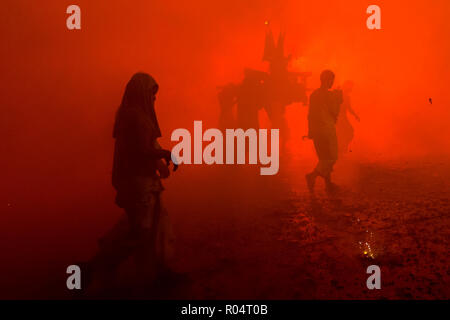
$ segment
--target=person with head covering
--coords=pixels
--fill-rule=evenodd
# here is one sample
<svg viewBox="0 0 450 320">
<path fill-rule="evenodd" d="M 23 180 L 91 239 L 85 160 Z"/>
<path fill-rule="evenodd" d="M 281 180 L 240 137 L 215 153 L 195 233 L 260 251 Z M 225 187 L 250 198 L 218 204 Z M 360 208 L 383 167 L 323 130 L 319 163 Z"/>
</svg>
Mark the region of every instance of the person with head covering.
<svg viewBox="0 0 450 320">
<path fill-rule="evenodd" d="M 343 101 L 342 90 L 330 90 L 333 85 L 335 77 L 334 73 L 330 70 L 326 70 L 321 73 L 320 79 L 321 81 L 321 87 L 317 89 L 311 94 L 308 116 L 308 129 L 309 127 L 308 137 L 313 140 L 315 149 L 318 159 L 318 163 L 313 171 L 306 175 L 307 184 L 310 191 L 314 193 L 315 180 L 320 175 L 325 181 L 327 193 L 336 191 L 336 186 L 331 180 L 331 174 L 335 163 L 338 157 L 338 145 L 336 133 L 336 122 L 339 114 L 340 106 Z"/>
<path fill-rule="evenodd" d="M 155 99 L 159 87 L 155 80 L 149 75 L 145 73 L 136 73 L 127 84 L 120 107 L 117 112 L 113 133 L 115 144 L 112 177 L 112 183 L 117 192 L 116 199 L 116 204 L 125 210 L 126 215 L 99 241 L 100 250 L 88 265 L 90 277 L 97 275 L 107 281 L 111 281 L 118 266 L 130 256 L 134 256 L 140 280 L 151 282 L 162 274 L 171 273 L 167 263 L 171 257 L 173 240 L 167 213 L 161 203 L 161 193 L 163 189 L 161 178 L 167 178 L 170 174 L 168 166 L 171 160 L 171 152 L 160 147 L 157 141 L 161 134 L 155 111 Z M 178 168 L 174 164 L 174 171 Z"/>
</svg>

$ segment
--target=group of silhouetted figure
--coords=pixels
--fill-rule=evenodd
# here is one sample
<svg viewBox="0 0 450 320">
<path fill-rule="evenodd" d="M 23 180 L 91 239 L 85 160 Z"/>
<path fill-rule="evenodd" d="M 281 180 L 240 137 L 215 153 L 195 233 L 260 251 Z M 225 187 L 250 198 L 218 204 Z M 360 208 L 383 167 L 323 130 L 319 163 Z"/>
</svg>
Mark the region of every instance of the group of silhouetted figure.
<svg viewBox="0 0 450 320">
<path fill-rule="evenodd" d="M 259 111 L 264 109 L 271 123 L 271 127 L 279 129 L 282 146 L 290 137 L 289 130 L 286 119 L 286 107 L 293 103 L 301 103 L 306 106 L 308 102 L 306 79 L 312 74 L 308 72 L 292 72 L 288 70 L 288 65 L 292 55 L 284 56 L 284 34 L 280 33 L 276 46 L 272 33 L 269 28 L 266 37 L 263 60 L 269 62 L 269 72 L 264 72 L 245 68 L 243 81 L 239 84 L 231 83 L 219 88 L 218 98 L 220 107 L 219 123 L 221 128 L 259 129 Z M 336 186 L 331 181 L 331 172 L 339 154 L 347 152 L 354 135 L 353 127 L 347 116 L 350 112 L 359 122 L 359 117 L 351 107 L 350 96 L 353 86 L 352 81 L 346 81 L 341 89 L 331 90 L 335 77 L 334 72 L 325 69 L 320 76 L 321 84 L 320 88 L 311 93 L 309 100 L 308 127 L 308 137 L 313 141 L 316 153 L 319 159 L 318 164 L 314 170 L 306 176 L 307 184 L 310 191 L 314 192 L 316 177 L 320 176 L 324 178 L 327 192 L 336 191 Z"/>
<path fill-rule="evenodd" d="M 115 274 L 120 264 L 130 257 L 134 258 L 137 276 L 143 285 L 150 285 L 160 279 L 181 280 L 186 278 L 170 268 L 169 264 L 173 251 L 174 239 L 168 215 L 161 201 L 161 194 L 164 189 L 160 180 L 170 176 L 171 152 L 162 148 L 157 141 L 161 134 L 155 111 L 155 98 L 159 88 L 157 83 L 148 73 L 136 73 L 129 81 L 116 115 L 113 135 L 115 142 L 112 182 L 117 193 L 116 204 L 126 212 L 120 221 L 99 241 L 100 248 L 95 256 L 89 262 L 82 264 L 84 289 L 89 287 L 94 283 L 101 288 L 107 288 L 114 285 Z M 291 103 L 300 102 L 306 105 L 308 101 L 306 83 L 306 78 L 311 74 L 289 72 L 287 68 L 289 57 L 285 57 L 283 51 L 284 36 L 281 35 L 275 47 L 272 34 L 267 33 L 264 59 L 270 62 L 270 72 L 246 69 L 244 79 L 241 84 L 230 84 L 221 88 L 218 96 L 221 110 L 220 123 L 223 128 L 259 128 L 258 113 L 261 108 L 265 109 L 273 127 L 281 129 L 280 139 L 287 139 L 288 133 L 285 116 L 285 107 Z M 308 127 L 308 138 L 312 140 L 319 161 L 314 169 L 305 176 L 309 190 L 313 195 L 316 180 L 319 176 L 324 179 L 327 192 L 334 193 L 338 187 L 332 182 L 331 175 L 339 153 L 347 150 L 350 142 L 353 138 L 353 128 L 347 117 L 347 112 L 359 119 L 350 104 L 349 97 L 353 84 L 347 81 L 343 86 L 343 90 L 331 90 L 335 77 L 333 71 L 325 70 L 320 75 L 321 86 L 312 92 L 309 98 Z M 236 105 L 236 118 L 232 113 Z M 337 126 L 341 134 L 337 134 Z M 178 168 L 174 164 L 173 171 Z"/>
<path fill-rule="evenodd" d="M 231 83 L 219 88 L 220 90 L 218 94 L 220 109 L 220 117 L 219 124 L 221 128 L 239 128 L 246 129 L 250 128 L 259 129 L 259 121 L 258 114 L 260 110 L 265 110 L 271 122 L 273 128 L 280 128 L 280 133 L 283 140 L 287 139 L 289 133 L 285 116 L 286 107 L 293 103 L 307 103 L 307 95 L 306 80 L 311 74 L 307 72 L 292 72 L 288 70 L 288 66 L 291 56 L 284 56 L 284 36 L 281 32 L 276 45 L 272 33 L 269 29 L 266 36 L 263 60 L 269 62 L 269 70 L 268 72 L 245 68 L 243 81 L 238 84 Z"/>
</svg>

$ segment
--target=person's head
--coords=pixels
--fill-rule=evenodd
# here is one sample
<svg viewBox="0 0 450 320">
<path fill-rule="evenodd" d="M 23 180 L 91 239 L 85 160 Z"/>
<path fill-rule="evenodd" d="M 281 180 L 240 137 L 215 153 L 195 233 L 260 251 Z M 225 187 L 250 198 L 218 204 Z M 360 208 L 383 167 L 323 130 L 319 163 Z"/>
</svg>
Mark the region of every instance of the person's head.
<svg viewBox="0 0 450 320">
<path fill-rule="evenodd" d="M 116 122 L 114 127 L 113 136 L 117 137 L 119 131 L 124 128 L 123 122 L 127 118 L 122 116 L 132 110 L 139 110 L 144 111 L 154 128 L 153 136 L 156 138 L 161 136 L 161 134 L 154 107 L 154 102 L 156 98 L 156 94 L 159 88 L 159 87 L 155 80 L 148 74 L 139 72 L 133 75 L 127 84 L 122 100 L 121 104 L 116 115 Z"/>
<path fill-rule="evenodd" d="M 124 95 L 122 101 L 122 107 L 134 107 L 143 108 L 146 110 L 153 108 L 156 97 L 159 87 L 155 80 L 148 74 L 139 72 L 133 75 L 129 81 L 126 87 Z"/>
<path fill-rule="evenodd" d="M 325 70 L 321 73 L 320 77 L 321 85 L 322 88 L 330 89 L 333 85 L 335 77 L 334 73 L 330 70 Z"/>
</svg>

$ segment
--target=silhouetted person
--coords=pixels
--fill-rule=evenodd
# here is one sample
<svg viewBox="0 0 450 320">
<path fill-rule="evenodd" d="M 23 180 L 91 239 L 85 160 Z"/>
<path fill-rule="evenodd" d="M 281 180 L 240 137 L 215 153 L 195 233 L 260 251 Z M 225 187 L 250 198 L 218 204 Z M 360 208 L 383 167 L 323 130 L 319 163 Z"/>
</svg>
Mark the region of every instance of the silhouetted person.
<svg viewBox="0 0 450 320">
<path fill-rule="evenodd" d="M 292 56 L 291 55 L 285 56 L 284 51 L 284 41 L 285 37 L 284 33 L 280 33 L 276 44 L 268 21 L 265 21 L 267 28 L 263 57 L 263 61 L 269 62 L 269 72 L 257 71 L 259 70 L 246 69 L 244 79 L 242 83 L 238 85 L 227 85 L 221 88 L 219 95 L 219 100 L 221 111 L 219 120 L 221 128 L 227 128 L 227 123 L 231 122 L 232 118 L 232 109 L 236 101 L 237 108 L 237 123 L 229 127 L 234 127 L 246 129 L 250 128 L 259 129 L 258 112 L 261 108 L 264 108 L 271 123 L 271 127 L 280 129 L 281 146 L 284 146 L 289 137 L 289 130 L 286 115 L 286 107 L 291 104 L 300 102 L 307 104 L 306 85 L 306 80 L 310 73 L 304 72 L 292 72 L 287 69 Z"/>
<path fill-rule="evenodd" d="M 221 89 L 218 94 L 218 98 L 220 107 L 219 124 L 220 129 L 234 128 L 236 127 L 235 122 L 233 115 L 233 107 L 236 103 L 237 98 L 238 86 L 232 83 L 227 85 L 220 88 Z"/>
<path fill-rule="evenodd" d="M 336 126 L 337 133 L 339 154 L 343 154 L 348 152 L 350 143 L 353 139 L 354 135 L 354 130 L 352 125 L 348 118 L 348 113 L 354 116 L 357 121 L 360 121 L 359 116 L 356 114 L 351 105 L 350 97 L 353 87 L 353 82 L 347 80 L 343 85 L 343 102 L 341 106 Z"/>
<path fill-rule="evenodd" d="M 313 92 L 310 97 L 310 101 L 308 117 L 308 122 L 309 128 L 308 137 L 313 140 L 315 149 L 319 160 L 317 165 L 313 171 L 306 175 L 307 184 L 310 191 L 313 192 L 316 178 L 320 176 L 324 178 L 327 192 L 332 192 L 336 190 L 336 185 L 331 182 L 331 174 L 334 165 L 338 157 L 338 146 L 335 126 L 339 113 L 341 103 L 343 102 L 342 91 L 338 90 L 330 90 L 334 82 L 335 76 L 333 72 L 329 70 L 325 70 L 321 74 L 320 78 L 321 82 L 321 87 Z"/>
<path fill-rule="evenodd" d="M 244 79 L 241 85 L 237 89 L 237 127 L 245 130 L 251 128 L 258 130 L 259 128 L 259 124 L 258 111 L 263 107 L 265 94 L 264 89 L 264 73 L 254 70 L 246 69 Z"/>
<path fill-rule="evenodd" d="M 280 32 L 276 45 L 272 33 L 269 27 L 266 33 L 264 53 L 263 60 L 269 62 L 269 72 L 266 83 L 267 99 L 266 108 L 267 114 L 271 122 L 272 128 L 276 128 L 280 129 L 280 138 L 282 142 L 281 146 L 284 146 L 289 137 L 289 129 L 286 117 L 286 107 L 293 103 L 301 102 L 307 104 L 306 87 L 306 79 L 309 75 L 308 73 L 296 72 L 289 72 L 288 67 L 289 63 L 292 58 L 292 55 L 285 56 L 284 49 L 285 34 Z M 299 76 L 301 79 L 300 83 L 298 80 Z"/>
<path fill-rule="evenodd" d="M 88 265 L 89 274 L 101 282 L 112 281 L 117 267 L 130 256 L 134 256 L 139 278 L 143 283 L 150 282 L 160 275 L 171 273 L 166 263 L 172 250 L 173 240 L 167 214 L 162 205 L 160 197 L 163 188 L 160 179 L 169 177 L 169 165 L 171 158 L 171 152 L 160 147 L 157 140 L 161 135 L 154 107 L 158 85 L 150 75 L 143 73 L 137 73 L 131 78 L 126 87 L 122 102 L 117 112 L 114 129 L 115 145 L 112 178 L 113 185 L 117 192 L 116 204 L 125 210 L 126 216 L 99 241 L 100 250 Z"/>
</svg>

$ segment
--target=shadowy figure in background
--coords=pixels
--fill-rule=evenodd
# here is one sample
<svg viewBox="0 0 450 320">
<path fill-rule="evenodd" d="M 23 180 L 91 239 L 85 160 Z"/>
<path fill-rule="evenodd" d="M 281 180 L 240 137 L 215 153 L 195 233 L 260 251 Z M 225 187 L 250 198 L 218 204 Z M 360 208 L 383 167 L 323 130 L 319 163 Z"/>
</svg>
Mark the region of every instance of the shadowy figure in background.
<svg viewBox="0 0 450 320">
<path fill-rule="evenodd" d="M 286 117 L 286 107 L 293 103 L 300 103 L 307 104 L 307 78 L 312 74 L 308 72 L 295 72 L 289 71 L 289 64 L 293 55 L 284 55 L 284 45 L 285 33 L 280 33 L 276 44 L 268 21 L 265 21 L 267 27 L 263 57 L 263 61 L 269 62 L 269 72 L 250 69 L 244 69 L 244 80 L 239 84 L 229 84 L 219 88 L 218 96 L 220 107 L 219 123 L 221 128 L 241 128 L 245 130 L 251 128 L 258 130 L 259 126 L 258 111 L 264 108 L 271 123 L 271 128 L 280 130 L 281 148 L 283 149 L 289 137 L 289 129 Z M 236 103 L 236 122 L 233 118 L 233 108 Z"/>
<path fill-rule="evenodd" d="M 265 97 L 264 83 L 265 73 L 256 70 L 246 69 L 244 73 L 244 79 L 237 89 L 237 128 L 241 128 L 245 130 L 252 128 L 258 131 L 259 125 L 258 111 L 264 107 Z"/>
<path fill-rule="evenodd" d="M 317 165 L 313 171 L 306 175 L 307 184 L 310 192 L 314 193 L 314 187 L 317 176 L 323 177 L 326 184 L 326 192 L 331 193 L 337 190 L 337 186 L 331 181 L 331 174 L 334 165 L 338 157 L 338 145 L 335 125 L 339 114 L 340 106 L 343 101 L 343 95 L 341 90 L 330 90 L 333 85 L 335 77 L 334 73 L 329 70 L 325 70 L 320 74 L 321 87 L 313 92 L 310 97 L 310 103 L 308 117 L 308 124 L 309 128 L 308 137 L 313 140 L 315 149 L 319 160 Z"/>
<path fill-rule="evenodd" d="M 233 108 L 236 103 L 238 89 L 238 85 L 231 83 L 219 88 L 220 90 L 218 94 L 218 98 L 220 107 L 219 124 L 219 128 L 223 130 L 230 128 L 235 128 L 235 122 L 233 114 Z"/>
<path fill-rule="evenodd" d="M 343 154 L 349 151 L 349 146 L 354 136 L 354 129 L 352 125 L 347 116 L 349 112 L 359 123 L 360 119 L 359 116 L 356 114 L 351 105 L 350 97 L 353 87 L 353 81 L 346 81 L 343 85 L 343 102 L 341 106 L 336 126 L 338 142 L 338 146 L 339 154 Z"/>
<path fill-rule="evenodd" d="M 286 115 L 286 110 L 287 106 L 293 103 L 303 102 L 304 106 L 307 102 L 306 87 L 306 80 L 311 74 L 307 72 L 291 72 L 288 67 L 293 55 L 285 56 L 284 49 L 285 33 L 280 33 L 276 44 L 271 30 L 269 28 L 266 33 L 263 61 L 269 62 L 269 73 L 266 80 L 267 100 L 266 110 L 273 128 L 280 128 L 280 137 L 283 147 L 290 135 Z"/>
<path fill-rule="evenodd" d="M 131 78 L 126 87 L 122 102 L 117 112 L 114 129 L 115 145 L 112 178 L 113 185 L 117 192 L 116 204 L 125 210 L 126 215 L 103 237 L 99 241 L 99 251 L 87 265 L 89 280 L 98 280 L 98 284 L 103 287 L 114 280 L 115 272 L 119 265 L 130 256 L 134 257 L 140 282 L 149 284 L 159 277 L 175 275 L 168 267 L 168 261 L 172 254 L 174 240 L 167 213 L 161 203 L 161 193 L 163 189 L 160 179 L 169 177 L 169 166 L 171 159 L 171 152 L 160 147 L 157 140 L 161 135 L 154 107 L 158 85 L 150 75 L 143 73 L 137 73 Z M 174 171 L 178 168 L 174 164 Z"/>
</svg>

